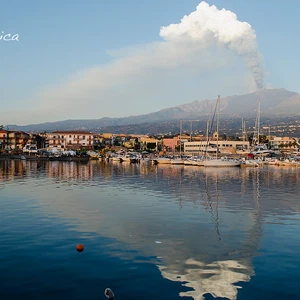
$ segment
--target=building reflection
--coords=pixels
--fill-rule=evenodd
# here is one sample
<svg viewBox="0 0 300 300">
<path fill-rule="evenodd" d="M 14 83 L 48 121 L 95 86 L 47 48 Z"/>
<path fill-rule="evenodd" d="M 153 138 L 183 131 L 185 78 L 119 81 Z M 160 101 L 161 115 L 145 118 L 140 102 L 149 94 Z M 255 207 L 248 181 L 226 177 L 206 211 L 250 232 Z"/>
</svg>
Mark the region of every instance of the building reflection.
<svg viewBox="0 0 300 300">
<path fill-rule="evenodd" d="M 49 161 L 45 161 L 27 160 L 4 160 L 0 162 L 0 180 L 5 181 L 11 181 L 25 177 L 35 177 L 41 174 L 49 178 L 54 178 L 63 180 L 74 179 L 82 179 L 87 180 L 93 178 L 93 170 L 92 165 L 84 163 L 72 162 Z"/>
<path fill-rule="evenodd" d="M 300 176 L 299 168 L 284 168 L 271 166 L 264 168 L 205 168 L 189 166 L 154 165 L 148 164 L 132 164 L 110 163 L 98 161 L 92 161 L 85 163 L 78 162 L 44 161 L 0 160 L 0 182 L 12 181 L 27 177 L 50 178 L 64 180 L 98 181 L 115 182 L 121 179 L 124 185 L 129 184 L 133 190 L 143 188 L 154 192 L 158 191 L 167 196 L 171 194 L 175 196 L 179 205 L 183 205 L 189 203 L 200 204 L 208 208 L 212 205 L 211 199 L 215 199 L 217 205 L 246 205 L 250 208 L 254 208 L 258 205 L 263 206 L 262 210 L 277 212 L 274 208 L 258 202 L 254 205 L 250 203 L 243 202 L 245 198 L 252 194 L 255 199 L 261 198 L 260 189 L 262 189 L 264 194 L 268 193 L 268 197 L 272 196 L 273 191 L 272 187 L 284 184 L 287 189 L 293 190 L 294 186 L 299 186 Z M 283 205 L 290 206 L 289 199 L 273 199 Z M 228 190 L 235 195 L 229 199 L 227 198 Z M 221 199 L 216 191 L 217 188 L 221 194 L 223 192 Z M 212 213 L 216 214 L 215 209 Z"/>
</svg>

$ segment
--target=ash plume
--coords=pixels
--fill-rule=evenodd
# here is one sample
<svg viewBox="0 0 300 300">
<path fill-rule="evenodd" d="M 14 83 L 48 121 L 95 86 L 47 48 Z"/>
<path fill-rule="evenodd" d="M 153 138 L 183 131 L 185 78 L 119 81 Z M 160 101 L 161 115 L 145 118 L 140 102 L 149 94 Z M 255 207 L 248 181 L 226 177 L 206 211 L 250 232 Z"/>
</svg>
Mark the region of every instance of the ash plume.
<svg viewBox="0 0 300 300">
<path fill-rule="evenodd" d="M 205 2 L 201 2 L 197 7 L 195 11 L 183 17 L 180 23 L 162 27 L 160 31 L 160 36 L 169 42 L 180 43 L 190 41 L 197 44 L 201 47 L 206 48 L 215 43 L 219 46 L 224 46 L 234 51 L 245 59 L 249 69 L 252 73 L 258 89 L 263 88 L 263 72 L 261 64 L 261 57 L 257 47 L 256 35 L 250 24 L 246 22 L 242 22 L 238 20 L 236 14 L 228 10 L 224 9 L 219 10 L 215 5 L 210 6 Z"/>
</svg>

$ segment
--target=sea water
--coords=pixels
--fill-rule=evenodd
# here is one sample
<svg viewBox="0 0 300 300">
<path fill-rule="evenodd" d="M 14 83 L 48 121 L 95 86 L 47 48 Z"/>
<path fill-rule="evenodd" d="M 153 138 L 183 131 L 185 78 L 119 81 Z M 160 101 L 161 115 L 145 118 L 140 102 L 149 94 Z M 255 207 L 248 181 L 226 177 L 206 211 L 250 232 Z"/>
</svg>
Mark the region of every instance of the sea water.
<svg viewBox="0 0 300 300">
<path fill-rule="evenodd" d="M 0 160 L 0 230 L 1 244 L 0 267 L 0 299 L 105 299 L 104 290 L 108 287 L 114 291 L 115 300 L 152 299 L 300 299 L 300 168 L 271 166 L 259 168 L 208 168 L 193 166 L 153 165 L 143 162 L 139 164 L 95 161 L 84 163 L 74 162 Z M 79 242 L 86 248 L 80 253 L 76 251 L 76 246 Z"/>
</svg>

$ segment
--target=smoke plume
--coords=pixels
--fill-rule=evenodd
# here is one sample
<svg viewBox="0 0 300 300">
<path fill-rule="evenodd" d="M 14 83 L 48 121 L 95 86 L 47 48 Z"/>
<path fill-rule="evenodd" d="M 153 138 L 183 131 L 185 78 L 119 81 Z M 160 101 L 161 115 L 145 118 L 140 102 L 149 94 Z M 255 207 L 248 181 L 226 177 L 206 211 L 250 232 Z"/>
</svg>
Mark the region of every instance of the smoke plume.
<svg viewBox="0 0 300 300">
<path fill-rule="evenodd" d="M 180 43 L 190 41 L 199 44 L 203 47 L 208 47 L 214 43 L 221 46 L 225 46 L 234 51 L 244 58 L 249 68 L 252 73 L 258 89 L 263 88 L 263 71 L 262 71 L 260 55 L 257 48 L 256 35 L 250 24 L 237 20 L 237 16 L 233 12 L 223 9 L 219 11 L 215 5 L 210 6 L 205 2 L 201 2 L 197 7 L 195 11 L 183 17 L 180 23 L 162 27 L 160 31 L 160 36 L 169 42 Z"/>
</svg>

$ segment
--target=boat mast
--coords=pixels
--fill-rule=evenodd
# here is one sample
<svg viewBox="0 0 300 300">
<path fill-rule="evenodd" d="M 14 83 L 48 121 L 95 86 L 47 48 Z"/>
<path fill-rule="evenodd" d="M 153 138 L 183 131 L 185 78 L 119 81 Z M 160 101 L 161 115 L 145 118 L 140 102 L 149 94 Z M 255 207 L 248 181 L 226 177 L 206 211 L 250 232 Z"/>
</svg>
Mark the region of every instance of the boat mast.
<svg viewBox="0 0 300 300">
<path fill-rule="evenodd" d="M 269 130 L 268 143 L 268 149 L 271 149 L 270 134 L 270 124 L 269 126 Z"/>
<path fill-rule="evenodd" d="M 258 140 L 257 142 L 259 146 L 260 134 L 260 100 L 259 98 L 258 105 L 258 110 L 257 114 L 258 112 L 258 116 L 257 119 L 258 117 L 257 124 L 257 136 Z"/>
<path fill-rule="evenodd" d="M 181 142 L 182 128 L 182 118 L 180 121 L 180 159 L 181 157 Z"/>
<path fill-rule="evenodd" d="M 242 128 L 243 142 L 242 150 L 246 149 L 245 148 L 246 131 L 246 128 L 245 121 L 242 117 Z"/>
<path fill-rule="evenodd" d="M 219 147 L 218 143 L 219 137 L 219 123 L 220 107 L 220 95 L 218 95 L 217 110 L 217 129 L 216 127 L 217 135 L 217 145 L 216 158 L 218 158 L 218 151 Z"/>
<path fill-rule="evenodd" d="M 255 127 L 253 135 L 252 146 L 259 145 L 260 135 L 260 97 L 258 100 L 257 114 L 255 122 Z"/>
<path fill-rule="evenodd" d="M 242 133 L 243 141 L 242 150 L 244 150 L 244 143 L 245 139 L 244 132 L 244 121 L 242 117 Z"/>
</svg>

